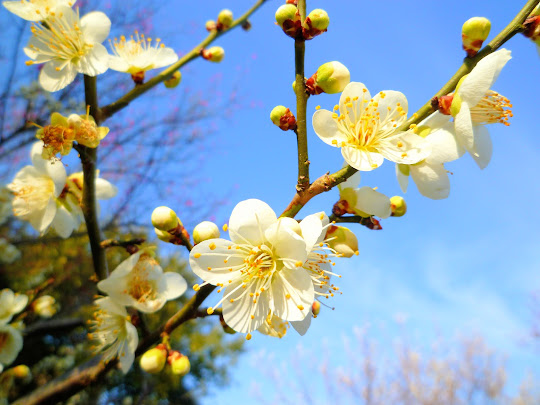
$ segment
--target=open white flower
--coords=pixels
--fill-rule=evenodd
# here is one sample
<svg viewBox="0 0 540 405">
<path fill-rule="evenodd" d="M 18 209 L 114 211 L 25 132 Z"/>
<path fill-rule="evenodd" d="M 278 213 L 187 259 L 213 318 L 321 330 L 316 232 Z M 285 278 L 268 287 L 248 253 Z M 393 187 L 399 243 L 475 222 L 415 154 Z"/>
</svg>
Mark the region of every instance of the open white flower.
<svg viewBox="0 0 540 405">
<path fill-rule="evenodd" d="M 12 318 L 16 314 L 22 311 L 26 306 L 28 302 L 28 298 L 25 294 L 21 294 L 15 293 L 9 289 L 3 289 L 0 293 L 0 325 L 8 323 Z"/>
<path fill-rule="evenodd" d="M 9 325 L 0 324 L 0 365 L 8 365 L 12 363 L 17 357 L 23 346 L 23 338 L 19 330 Z"/>
<path fill-rule="evenodd" d="M 89 338 L 97 342 L 96 352 L 104 352 L 104 361 L 107 362 L 116 357 L 118 357 L 121 370 L 125 374 L 129 371 L 134 360 L 138 342 L 138 336 L 136 327 L 130 321 L 129 317 L 125 308 L 108 297 L 96 299 L 95 304 L 99 308 L 94 314 L 95 319 L 91 322 L 93 331 L 89 334 Z"/>
<path fill-rule="evenodd" d="M 397 131 L 397 127 L 403 123 L 406 119 L 408 105 L 406 97 L 402 93 L 395 91 L 388 91 L 380 92 L 373 99 L 364 84 L 357 82 L 350 82 L 341 95 L 339 105 L 334 106 L 334 111 L 322 110 L 316 111 L 312 120 L 314 131 L 324 142 L 332 146 L 341 148 L 342 154 L 347 163 L 358 170 L 369 171 L 381 166 L 385 158 L 396 163 L 412 164 L 422 160 L 429 152 L 425 147 L 422 138 L 408 132 Z"/>
<path fill-rule="evenodd" d="M 313 283 L 310 274 L 303 267 L 308 257 L 305 240 L 290 228 L 283 219 L 278 220 L 273 210 L 264 202 L 252 198 L 238 203 L 231 214 L 228 230 L 231 241 L 223 239 L 212 239 L 204 241 L 194 247 L 190 254 L 190 264 L 193 271 L 205 281 L 202 285 L 210 284 L 220 286 L 219 292 L 224 289 L 223 297 L 213 308 L 223 303 L 223 315 L 226 323 L 235 330 L 242 333 L 248 333 L 247 338 L 251 337 L 250 332 L 260 327 L 267 318 L 270 311 L 281 319 L 288 321 L 304 320 L 314 299 Z M 201 287 L 196 284 L 195 289 Z"/>
<path fill-rule="evenodd" d="M 164 272 L 156 260 L 143 250 L 141 250 L 122 262 L 110 275 L 107 279 L 100 281 L 97 285 L 98 289 L 106 293 L 116 302 L 122 305 L 131 306 L 142 312 L 152 313 L 161 309 L 167 301 L 181 296 L 187 290 L 187 283 L 180 274 L 172 272 Z"/>
<path fill-rule="evenodd" d="M 56 9 L 55 15 L 47 18 L 47 27 L 37 24 L 32 25 L 32 35 L 27 46 L 24 50 L 27 56 L 33 60 L 26 61 L 27 65 L 46 63 L 39 74 L 39 82 L 44 89 L 51 92 L 61 90 L 73 81 L 77 73 L 82 73 L 89 76 L 95 76 L 105 72 L 108 68 L 108 54 L 106 48 L 101 44 L 107 37 L 110 31 L 111 21 L 104 13 L 95 11 L 87 14 L 80 19 L 78 11 L 73 11 L 70 7 L 62 6 Z"/>
<path fill-rule="evenodd" d="M 459 142 L 472 155 L 478 166 L 482 169 L 488 165 L 492 154 L 492 142 L 488 131 L 483 124 L 500 123 L 508 125 L 507 119 L 513 115 L 510 110 L 512 106 L 507 98 L 495 92 L 490 89 L 498 77 L 502 69 L 511 58 L 511 52 L 506 49 L 500 49 L 479 61 L 470 74 L 464 77 L 453 95 L 450 111 L 455 120 L 455 132 Z"/>
<path fill-rule="evenodd" d="M 443 164 L 449 162 L 459 159 L 466 151 L 457 140 L 454 129 L 454 124 L 449 121 L 450 117 L 436 112 L 419 124 L 414 131 L 424 138 L 431 148 L 431 154 L 420 162 L 412 165 L 396 164 L 396 175 L 401 188 L 403 192 L 407 192 L 409 175 L 410 175 L 416 184 L 419 191 L 422 195 L 432 199 L 443 199 L 448 197 L 450 190 L 450 183 L 447 171 Z"/>
<path fill-rule="evenodd" d="M 5 8 L 12 13 L 25 20 L 37 22 L 48 18 L 56 12 L 57 8 L 63 6 L 68 7 L 72 7 L 76 0 L 19 0 L 15 1 L 5 1 L 2 3 Z"/>
<path fill-rule="evenodd" d="M 364 217 L 368 217 L 374 215 L 383 218 L 388 218 L 391 214 L 391 205 L 389 197 L 381 193 L 370 187 L 365 186 L 358 189 L 360 181 L 360 172 L 356 172 L 343 183 L 338 184 L 339 194 L 340 201 L 334 206 L 334 210 L 338 210 L 340 215 L 347 213 L 358 215 Z"/>
<path fill-rule="evenodd" d="M 33 166 L 25 166 L 17 173 L 13 181 L 6 187 L 14 193 L 14 198 L 12 203 L 14 215 L 23 220 L 30 222 L 33 228 L 42 234 L 44 234 L 52 223 L 57 213 L 57 204 L 56 199 L 63 190 L 66 180 L 66 172 L 62 163 L 57 161 L 49 161 L 42 158 L 42 152 L 43 144 L 41 141 L 34 144 L 31 151 L 31 157 Z"/>
<path fill-rule="evenodd" d="M 144 36 L 135 31 L 135 37 L 131 36 L 127 41 L 125 36 L 121 36 L 120 40 L 116 39 L 112 43 L 109 39 L 111 49 L 114 55 L 110 55 L 109 63 L 109 67 L 114 70 L 133 74 L 167 66 L 175 63 L 179 58 L 172 48 L 165 47 L 159 38 L 155 41 L 155 46 L 151 45 L 152 39 Z"/>
</svg>

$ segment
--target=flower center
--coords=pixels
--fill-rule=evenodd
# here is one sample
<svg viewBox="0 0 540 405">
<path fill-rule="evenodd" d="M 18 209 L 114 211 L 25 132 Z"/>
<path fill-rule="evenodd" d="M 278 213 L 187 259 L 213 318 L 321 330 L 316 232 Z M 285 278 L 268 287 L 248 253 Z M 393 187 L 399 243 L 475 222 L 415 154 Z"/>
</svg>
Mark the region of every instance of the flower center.
<svg viewBox="0 0 540 405">
<path fill-rule="evenodd" d="M 62 126 L 56 125 L 50 125 L 43 128 L 40 138 L 44 143 L 44 148 L 49 150 L 52 156 L 62 152 L 65 146 L 69 145 L 73 140 L 73 131 L 70 129 Z"/>
<path fill-rule="evenodd" d="M 507 126 L 511 125 L 509 124 L 508 119 L 513 116 L 511 109 L 512 105 L 508 99 L 494 91 L 489 90 L 476 106 L 470 108 L 472 121 L 476 124 L 482 124 L 501 123 Z"/>
<path fill-rule="evenodd" d="M 152 44 L 152 38 L 146 38 L 144 34 L 139 35 L 138 31 L 135 31 L 135 37 L 132 35 L 128 41 L 122 34 L 119 41 L 116 37 L 113 42 L 109 41 L 113 53 L 117 56 L 125 60 L 130 64 L 136 61 L 135 59 L 142 54 L 149 52 L 148 56 L 152 58 L 144 61 L 143 65 L 139 66 L 130 67 L 129 72 L 132 73 L 136 73 L 142 70 L 148 70 L 153 68 L 153 59 L 165 45 L 161 41 L 161 39 L 157 38 L 153 47 Z M 142 63 L 138 59 L 137 62 Z"/>
<path fill-rule="evenodd" d="M 156 284 L 154 280 L 149 280 L 148 277 L 149 271 L 148 267 L 149 265 L 148 261 L 153 259 L 144 259 L 140 258 L 132 271 L 132 276 L 128 282 L 128 288 L 126 292 L 132 297 L 139 302 L 143 302 L 154 299 L 156 296 Z"/>
<path fill-rule="evenodd" d="M 245 267 L 240 271 L 248 277 L 244 282 L 248 282 L 255 278 L 265 278 L 270 275 L 272 275 L 276 267 L 272 252 L 266 245 L 262 245 L 259 247 L 254 247 L 244 259 Z"/>
<path fill-rule="evenodd" d="M 403 108 L 398 102 L 394 108 L 390 106 L 380 112 L 379 102 L 372 99 L 368 99 L 364 97 L 368 90 L 364 88 L 364 93 L 361 98 L 357 96 L 353 98 L 347 97 L 344 103 L 345 111 L 341 111 L 339 105 L 334 107 L 333 119 L 337 122 L 338 128 L 341 132 L 347 136 L 347 141 L 338 146 L 338 141 L 333 141 L 333 144 L 340 147 L 347 146 L 352 146 L 369 151 L 376 151 L 380 145 L 381 141 L 386 140 L 394 133 L 397 126 L 405 117 L 406 113 Z M 379 96 L 383 99 L 386 95 L 382 91 Z"/>
<path fill-rule="evenodd" d="M 56 67 L 57 72 L 61 70 L 70 62 L 77 63 L 80 58 L 86 55 L 93 46 L 85 42 L 83 33 L 79 25 L 79 16 L 78 11 L 71 22 L 69 17 L 65 17 L 62 13 L 57 14 L 51 13 L 45 24 L 32 24 L 31 29 L 33 34 L 32 41 L 28 46 L 31 50 L 39 54 L 38 58 L 40 59 L 44 56 L 54 60 L 66 61 L 64 65 Z M 35 61 L 27 61 L 26 64 L 31 65 Z"/>
</svg>

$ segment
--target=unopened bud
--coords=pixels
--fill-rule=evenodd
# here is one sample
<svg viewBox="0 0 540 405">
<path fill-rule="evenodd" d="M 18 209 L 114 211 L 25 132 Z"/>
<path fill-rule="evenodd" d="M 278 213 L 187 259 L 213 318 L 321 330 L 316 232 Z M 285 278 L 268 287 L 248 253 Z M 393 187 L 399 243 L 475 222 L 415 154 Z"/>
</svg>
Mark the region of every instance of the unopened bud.
<svg viewBox="0 0 540 405">
<path fill-rule="evenodd" d="M 190 362 L 188 357 L 184 355 L 177 351 L 174 350 L 169 352 L 168 362 L 171 366 L 172 373 L 177 375 L 184 376 L 189 373 L 190 369 Z"/>
<path fill-rule="evenodd" d="M 229 28 L 232 24 L 234 20 L 232 11 L 228 9 L 224 9 L 219 13 L 217 21 L 217 29 L 219 30 L 223 30 Z"/>
<path fill-rule="evenodd" d="M 342 63 L 335 61 L 324 64 L 320 66 L 315 74 L 310 78 L 306 82 L 307 91 L 312 95 L 319 94 L 323 92 L 330 94 L 341 93 L 350 82 L 350 72 Z"/>
<path fill-rule="evenodd" d="M 205 26 L 206 30 L 210 32 L 214 30 L 216 30 L 216 22 L 213 20 L 208 20 L 207 22 L 206 20 Z"/>
<path fill-rule="evenodd" d="M 244 31 L 247 31 L 251 30 L 252 26 L 251 22 L 249 20 L 245 20 L 242 24 L 242 26 L 241 26 Z"/>
<path fill-rule="evenodd" d="M 354 255 L 358 255 L 358 241 L 354 233 L 345 227 L 339 226 L 331 226 L 327 231 L 325 239 L 328 239 L 327 244 L 339 254 L 344 257 L 350 258 Z"/>
<path fill-rule="evenodd" d="M 12 368 L 10 371 L 13 376 L 18 379 L 27 379 L 32 376 L 31 375 L 31 371 L 29 367 L 26 365 L 22 364 Z"/>
<path fill-rule="evenodd" d="M 392 210 L 391 216 L 398 217 L 404 216 L 407 210 L 407 206 L 405 201 L 403 197 L 399 196 L 394 196 L 390 198 L 391 208 L 391 212 Z"/>
<path fill-rule="evenodd" d="M 215 223 L 208 221 L 203 221 L 196 226 L 193 231 L 193 239 L 195 244 L 201 243 L 203 241 L 211 239 L 220 238 L 220 232 L 218 227 Z"/>
<path fill-rule="evenodd" d="M 218 63 L 222 61 L 225 55 L 225 52 L 223 48 L 218 46 L 215 46 L 208 49 L 202 49 L 201 52 L 201 56 L 205 59 L 212 62 Z"/>
<path fill-rule="evenodd" d="M 132 73 L 131 76 L 133 81 L 136 85 L 140 85 L 143 84 L 145 77 L 145 71 L 138 71 L 140 72 Z"/>
<path fill-rule="evenodd" d="M 159 230 L 166 232 L 171 230 L 176 229 L 181 222 L 174 211 L 168 207 L 164 206 L 160 206 L 155 209 L 154 210 L 151 217 L 152 225 Z"/>
<path fill-rule="evenodd" d="M 482 46 L 483 42 L 487 39 L 490 31 L 491 25 L 490 21 L 484 17 L 474 17 L 464 22 L 462 29 L 462 38 L 463 48 L 467 53 L 468 57 L 474 57 L 478 52 Z"/>
<path fill-rule="evenodd" d="M 33 311 L 39 316 L 43 318 L 50 318 L 54 316 L 57 312 L 56 301 L 54 297 L 48 295 L 44 295 L 36 299 L 32 304 Z"/>
<path fill-rule="evenodd" d="M 168 88 L 173 88 L 177 87 L 180 83 L 182 78 L 182 76 L 181 72 L 177 70 L 172 74 L 170 78 L 166 79 L 164 82 L 165 87 Z"/>
<path fill-rule="evenodd" d="M 140 361 L 140 366 L 143 371 L 153 374 L 161 372 L 163 369 L 167 360 L 167 351 L 163 345 L 159 345 L 147 351 L 141 356 Z"/>
<path fill-rule="evenodd" d="M 285 4 L 278 8 L 275 14 L 276 23 L 280 26 L 287 35 L 293 38 L 302 37 L 302 27 L 300 14 L 295 4 Z"/>
<path fill-rule="evenodd" d="M 303 32 L 304 39 L 309 40 L 320 34 L 327 31 L 327 27 L 329 26 L 329 17 L 326 11 L 321 9 L 315 9 L 309 13 L 305 20 Z"/>
<path fill-rule="evenodd" d="M 287 107 L 283 106 L 277 106 L 270 112 L 270 118 L 274 124 L 284 131 L 296 129 L 297 126 L 295 117 L 292 113 Z"/>
<path fill-rule="evenodd" d="M 318 316 L 318 315 L 320 312 L 321 305 L 319 301 L 314 301 L 312 305 L 312 313 L 314 317 Z"/>
<path fill-rule="evenodd" d="M 538 6 L 526 20 L 523 25 L 524 27 L 523 34 L 528 38 L 535 42 L 538 47 L 540 47 L 540 8 Z M 538 50 L 540 55 L 540 48 Z"/>
<path fill-rule="evenodd" d="M 158 238 L 163 241 L 169 243 L 175 244 L 179 244 L 178 238 L 177 236 L 172 234 L 165 231 L 162 231 L 156 228 L 154 228 L 155 233 Z"/>
</svg>

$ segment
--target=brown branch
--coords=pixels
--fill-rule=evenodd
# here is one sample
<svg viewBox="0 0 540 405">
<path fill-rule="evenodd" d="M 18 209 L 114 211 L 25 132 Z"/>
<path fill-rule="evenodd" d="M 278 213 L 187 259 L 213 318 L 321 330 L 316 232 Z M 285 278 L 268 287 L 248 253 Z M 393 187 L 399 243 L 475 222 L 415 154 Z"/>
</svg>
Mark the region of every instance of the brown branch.
<svg viewBox="0 0 540 405">
<path fill-rule="evenodd" d="M 48 321 L 43 321 L 37 322 L 25 328 L 24 333 L 26 338 L 27 337 L 39 335 L 54 334 L 65 334 L 66 332 L 78 327 L 85 325 L 84 319 L 80 318 L 66 318 L 64 319 L 56 319 Z"/>
<path fill-rule="evenodd" d="M 136 245 L 139 245 L 147 241 L 143 238 L 134 238 L 136 239 L 124 240 L 119 240 L 109 239 L 103 240 L 100 244 L 103 249 L 105 249 L 113 247 L 123 247 L 127 249 Z"/>
</svg>

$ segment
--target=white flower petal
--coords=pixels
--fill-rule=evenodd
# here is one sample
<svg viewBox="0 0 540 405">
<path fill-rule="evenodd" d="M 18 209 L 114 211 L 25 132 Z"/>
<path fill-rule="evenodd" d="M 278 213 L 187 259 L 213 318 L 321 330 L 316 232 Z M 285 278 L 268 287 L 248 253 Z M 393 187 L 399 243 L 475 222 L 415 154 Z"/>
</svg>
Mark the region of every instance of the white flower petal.
<svg viewBox="0 0 540 405">
<path fill-rule="evenodd" d="M 492 155 L 493 147 L 491 138 L 488 130 L 484 125 L 473 126 L 474 134 L 474 146 L 472 156 L 475 161 L 480 169 L 484 169 L 489 163 L 491 159 Z"/>
<path fill-rule="evenodd" d="M 58 91 L 64 88 L 73 82 L 77 74 L 77 71 L 71 63 L 66 63 L 62 61 L 51 60 L 45 64 L 40 73 L 39 78 L 39 82 L 43 89 L 50 92 Z"/>
<path fill-rule="evenodd" d="M 487 56 L 480 60 L 467 77 L 463 81 L 457 92 L 463 101 L 467 102 L 471 106 L 475 106 L 491 87 L 497 79 L 502 69 L 511 58 L 511 52 L 506 49 L 501 49 Z"/>
<path fill-rule="evenodd" d="M 404 193 L 406 193 L 408 186 L 409 179 L 409 175 L 405 175 L 400 169 L 398 164 L 395 165 L 396 172 L 396 176 L 401 189 Z"/>
<path fill-rule="evenodd" d="M 111 313 L 122 317 L 126 317 L 128 315 L 126 310 L 124 306 L 120 305 L 109 297 L 104 297 L 98 299 L 94 301 L 94 304 L 100 307 L 103 311 Z"/>
<path fill-rule="evenodd" d="M 388 218 L 391 213 L 391 206 L 390 199 L 385 195 L 369 187 L 362 187 L 356 191 L 357 199 L 355 208 L 368 214 L 377 216 L 381 218 Z"/>
<path fill-rule="evenodd" d="M 465 149 L 470 152 L 473 151 L 474 141 L 474 134 L 469 105 L 465 102 L 462 102 L 460 110 L 455 118 L 455 132 L 458 140 Z"/>
<path fill-rule="evenodd" d="M 72 214 L 62 205 L 57 207 L 56 214 L 52 222 L 51 226 L 53 227 L 60 237 L 64 238 L 64 239 L 69 237 L 77 226 L 77 221 L 74 219 Z"/>
<path fill-rule="evenodd" d="M 407 164 L 413 164 L 425 159 L 431 152 L 431 145 L 423 138 L 411 132 L 405 132 L 401 135 L 395 137 L 379 148 L 380 153 L 387 159 L 396 163 Z"/>
<path fill-rule="evenodd" d="M 307 259 L 306 243 L 303 238 L 291 230 L 284 226 L 280 226 L 281 222 L 277 222 L 266 230 L 265 235 L 266 239 L 272 246 L 274 252 L 280 259 L 287 268 L 296 268 L 298 263 L 303 264 Z"/>
<path fill-rule="evenodd" d="M 126 322 L 126 340 L 122 346 L 122 350 L 118 353 L 119 359 L 119 365 L 121 370 L 125 375 L 129 370 L 134 362 L 135 356 L 135 352 L 137 348 L 138 342 L 138 336 L 136 327 L 127 321 Z"/>
<path fill-rule="evenodd" d="M 163 279 L 166 283 L 166 287 L 162 292 L 164 295 L 166 300 L 170 300 L 175 299 L 181 296 L 187 289 L 187 283 L 185 279 L 179 274 L 174 272 L 165 272 L 163 275 Z"/>
<path fill-rule="evenodd" d="M 130 66 L 123 58 L 113 55 L 109 55 L 109 59 L 108 64 L 109 68 L 113 70 L 122 72 L 126 72 L 129 70 Z"/>
<path fill-rule="evenodd" d="M 371 171 L 383 164 L 384 158 L 380 153 L 374 152 L 368 152 L 352 147 L 341 147 L 342 155 L 346 162 L 351 166 L 360 171 Z"/>
<path fill-rule="evenodd" d="M 238 267 L 244 264 L 244 259 L 234 247 L 234 243 L 224 239 L 211 239 L 202 242 L 194 246 L 190 254 L 190 267 L 194 273 L 208 283 L 215 285 L 219 283 L 227 285 L 229 280 L 234 280 L 242 275 Z M 227 259 L 227 263 L 223 262 Z M 227 248 L 232 247 L 232 249 Z"/>
<path fill-rule="evenodd" d="M 380 114 L 380 125 L 379 130 L 388 130 L 392 128 L 395 128 L 394 125 L 401 126 L 399 125 L 407 119 L 406 115 L 408 111 L 408 104 L 407 99 L 403 93 L 391 90 L 387 90 L 382 92 L 386 96 L 382 97 L 380 92 L 373 97 L 373 101 L 378 104 L 377 110 Z M 398 103 L 402 110 L 397 109 Z M 400 114 L 400 111 L 404 111 L 405 115 Z"/>
<path fill-rule="evenodd" d="M 2 339 L 3 343 L 2 347 L 0 351 L 0 363 L 7 365 L 11 364 L 17 357 L 23 346 L 23 339 L 21 333 L 16 329 L 8 325 L 0 325 L 0 335 L 2 335 Z"/>
<path fill-rule="evenodd" d="M 16 314 L 20 312 L 27 306 L 28 302 L 28 296 L 24 294 L 14 294 L 13 301 L 11 309 L 12 314 Z"/>
<path fill-rule="evenodd" d="M 259 292 L 257 283 L 251 283 L 245 288 L 241 288 L 242 282 L 234 282 L 227 287 L 223 293 L 228 297 L 223 303 L 223 316 L 226 323 L 234 330 L 241 333 L 247 333 L 259 328 L 266 318 L 270 310 L 268 291 L 261 292 L 257 299 L 252 298 L 249 293 L 254 294 Z M 253 314 L 253 320 L 251 317 Z M 232 298 L 233 302 L 230 301 Z"/>
<path fill-rule="evenodd" d="M 25 20 L 30 21 L 39 21 L 43 19 L 43 15 L 36 13 L 36 7 L 30 2 L 18 0 L 16 1 L 4 1 L 2 4 L 7 10 L 19 17 Z"/>
<path fill-rule="evenodd" d="M 452 117 L 449 115 L 445 115 L 437 111 L 429 116 L 418 124 L 418 127 L 428 127 L 434 130 L 442 127 L 448 123 Z"/>
<path fill-rule="evenodd" d="M 130 273 L 133 268 L 137 263 L 139 261 L 140 257 L 143 252 L 139 251 L 134 254 L 130 256 L 119 264 L 109 275 L 108 279 L 113 278 L 119 278 L 124 276 Z M 99 286 L 101 282 L 98 285 L 98 289 L 100 288 Z"/>
<path fill-rule="evenodd" d="M 339 130 L 336 120 L 331 116 L 335 113 L 322 109 L 316 111 L 313 116 L 312 121 L 313 129 L 322 141 L 331 146 L 338 147 L 342 146 L 342 142 L 347 142 L 347 136 Z"/>
<path fill-rule="evenodd" d="M 417 164 L 410 167 L 412 177 L 420 193 L 425 196 L 432 199 L 443 199 L 448 197 L 450 190 L 450 184 L 447 172 L 443 164 L 436 164 L 430 165 L 424 162 Z"/>
<path fill-rule="evenodd" d="M 308 253 L 312 251 L 315 245 L 321 242 L 325 235 L 326 229 L 324 233 L 322 228 L 328 224 L 328 218 L 325 213 L 319 212 L 321 213 L 312 214 L 307 216 L 300 222 L 300 226 L 302 231 L 302 235 L 305 241 L 306 249 Z M 322 222 L 326 220 L 326 223 Z"/>
<path fill-rule="evenodd" d="M 111 26 L 111 22 L 109 18 L 102 12 L 94 11 L 87 14 L 81 18 L 80 22 L 81 28 L 83 32 L 85 40 L 89 43 L 94 44 L 100 44 L 105 41 L 109 34 Z"/>
<path fill-rule="evenodd" d="M 350 82 L 345 88 L 340 97 L 339 104 L 339 109 L 342 114 L 346 114 L 346 110 L 353 116 L 359 116 L 362 114 L 363 106 L 368 105 L 360 102 L 358 104 L 357 102 L 355 110 L 346 106 L 346 101 L 347 99 L 351 100 L 356 97 L 367 102 L 369 102 L 371 98 L 370 92 L 363 83 L 357 82 Z"/>
<path fill-rule="evenodd" d="M 78 72 L 85 74 L 89 76 L 96 76 L 103 73 L 107 71 L 108 67 L 109 59 L 109 55 L 105 47 L 99 43 L 95 43 L 91 51 L 87 53 L 82 57 L 80 59 L 77 65 Z"/>
<path fill-rule="evenodd" d="M 100 200 L 108 199 L 112 198 L 117 195 L 118 189 L 116 186 L 112 184 L 108 181 L 102 178 L 96 178 L 95 182 L 96 198 Z"/>
<path fill-rule="evenodd" d="M 348 188 L 356 189 L 360 183 L 361 179 L 361 175 L 360 171 L 359 171 L 355 173 L 344 182 L 339 184 L 338 185 L 338 189 L 341 191 Z"/>
<path fill-rule="evenodd" d="M 255 246 L 264 243 L 264 232 L 268 227 L 277 221 L 277 216 L 267 203 L 256 199 L 248 199 L 237 204 L 233 210 L 229 222 L 229 234 L 232 241 L 236 243 L 249 243 Z"/>
<path fill-rule="evenodd" d="M 43 215 L 39 216 L 35 216 L 30 219 L 30 223 L 32 227 L 43 235 L 47 230 L 51 224 L 56 214 L 57 208 L 56 202 L 51 198 L 48 203 L 44 211 Z"/>
<path fill-rule="evenodd" d="M 274 311 L 275 315 L 282 319 L 289 321 L 299 321 L 304 319 L 310 311 L 314 298 L 314 288 L 312 279 L 304 268 L 292 269 L 283 268 L 276 276 L 271 288 L 271 292 L 273 299 Z"/>
<path fill-rule="evenodd" d="M 425 159 L 427 164 L 435 164 L 444 163 L 456 160 L 461 157 L 466 152 L 457 140 L 454 129 L 454 124 L 449 122 L 443 127 L 429 134 L 425 139 L 431 146 L 431 154 Z"/>
<path fill-rule="evenodd" d="M 157 54 L 153 60 L 153 68 L 159 68 L 164 67 L 170 65 L 174 63 L 178 60 L 178 56 L 172 48 L 160 48 Z"/>
<path fill-rule="evenodd" d="M 311 321 L 313 317 L 311 311 L 310 311 L 306 317 L 303 320 L 299 321 L 291 321 L 290 323 L 295 330 L 302 336 L 304 336 L 309 328 L 311 324 Z"/>
</svg>

